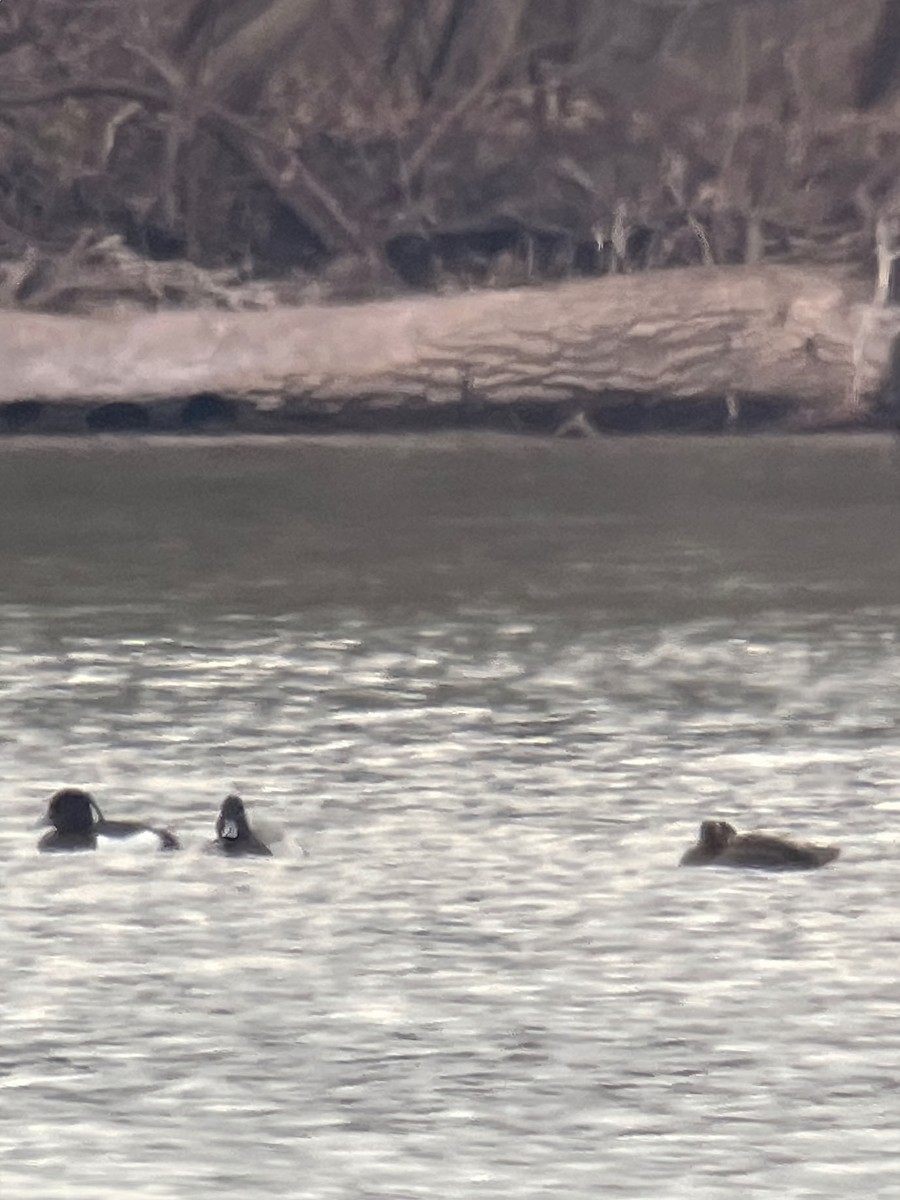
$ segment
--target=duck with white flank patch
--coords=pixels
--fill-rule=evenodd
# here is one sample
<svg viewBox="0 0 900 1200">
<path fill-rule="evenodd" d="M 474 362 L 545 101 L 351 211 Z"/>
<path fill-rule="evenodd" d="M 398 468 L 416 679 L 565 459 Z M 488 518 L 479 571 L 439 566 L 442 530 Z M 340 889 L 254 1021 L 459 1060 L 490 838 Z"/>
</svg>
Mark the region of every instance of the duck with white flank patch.
<svg viewBox="0 0 900 1200">
<path fill-rule="evenodd" d="M 96 850 L 100 839 L 124 841 L 144 833 L 153 834 L 156 849 L 165 850 L 180 849 L 179 842 L 169 830 L 155 828 L 142 822 L 126 820 L 106 820 L 90 793 L 78 788 L 65 788 L 56 792 L 50 799 L 44 821 L 54 827 L 39 840 L 38 849 L 42 852 Z"/>
</svg>

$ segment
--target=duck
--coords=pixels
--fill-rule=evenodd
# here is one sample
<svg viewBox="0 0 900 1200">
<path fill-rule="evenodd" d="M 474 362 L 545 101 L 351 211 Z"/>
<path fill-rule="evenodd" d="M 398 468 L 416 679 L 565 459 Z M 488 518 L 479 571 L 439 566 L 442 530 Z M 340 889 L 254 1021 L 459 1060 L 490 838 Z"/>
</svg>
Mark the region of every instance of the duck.
<svg viewBox="0 0 900 1200">
<path fill-rule="evenodd" d="M 181 848 L 177 838 L 167 829 L 159 829 L 138 821 L 106 819 L 91 794 L 79 788 L 69 787 L 56 791 L 49 801 L 44 822 L 54 827 L 39 840 L 38 849 L 42 852 L 93 850 L 97 848 L 99 837 L 124 840 L 141 833 L 152 833 L 158 841 L 158 849 L 167 851 Z"/>
<path fill-rule="evenodd" d="M 223 802 L 216 823 L 216 839 L 206 847 L 211 852 L 232 856 L 248 855 L 263 856 L 272 856 L 272 852 L 252 831 L 249 824 L 243 800 L 237 794 L 229 794 Z"/>
<path fill-rule="evenodd" d="M 775 870 L 799 870 L 819 868 L 835 860 L 840 854 L 839 847 L 797 842 L 779 835 L 756 831 L 740 834 L 729 822 L 722 820 L 704 820 L 701 824 L 697 843 L 682 855 L 680 866 L 712 865 Z"/>
</svg>

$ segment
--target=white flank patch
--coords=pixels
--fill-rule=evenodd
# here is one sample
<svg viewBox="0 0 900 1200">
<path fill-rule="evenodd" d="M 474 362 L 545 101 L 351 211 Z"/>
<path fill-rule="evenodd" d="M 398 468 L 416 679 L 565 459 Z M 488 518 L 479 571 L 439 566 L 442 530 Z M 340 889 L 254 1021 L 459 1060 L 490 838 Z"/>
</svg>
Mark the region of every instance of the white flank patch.
<svg viewBox="0 0 900 1200">
<path fill-rule="evenodd" d="M 123 837 L 108 837 L 101 834 L 97 836 L 97 852 L 120 854 L 128 854 L 154 852 L 159 851 L 161 847 L 161 842 L 158 836 L 150 830 L 145 830 Z"/>
</svg>

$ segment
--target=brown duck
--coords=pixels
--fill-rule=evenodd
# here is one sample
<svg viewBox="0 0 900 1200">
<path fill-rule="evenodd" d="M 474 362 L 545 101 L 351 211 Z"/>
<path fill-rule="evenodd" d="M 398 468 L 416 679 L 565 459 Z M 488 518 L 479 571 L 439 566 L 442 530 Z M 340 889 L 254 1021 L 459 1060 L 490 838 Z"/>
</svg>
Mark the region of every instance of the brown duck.
<svg viewBox="0 0 900 1200">
<path fill-rule="evenodd" d="M 729 822 L 721 820 L 706 820 L 701 823 L 698 842 L 683 855 L 680 865 L 714 865 L 774 870 L 801 870 L 821 867 L 837 858 L 840 852 L 838 847 L 796 842 L 778 835 L 761 832 L 738 833 Z"/>
</svg>

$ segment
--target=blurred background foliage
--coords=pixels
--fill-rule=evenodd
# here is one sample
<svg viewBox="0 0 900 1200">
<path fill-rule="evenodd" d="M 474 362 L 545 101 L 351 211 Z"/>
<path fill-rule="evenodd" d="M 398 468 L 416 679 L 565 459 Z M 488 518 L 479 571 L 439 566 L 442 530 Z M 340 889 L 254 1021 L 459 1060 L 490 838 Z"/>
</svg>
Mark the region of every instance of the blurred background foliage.
<svg viewBox="0 0 900 1200">
<path fill-rule="evenodd" d="M 396 287 L 505 286 L 570 276 L 686 264 L 805 260 L 869 264 L 875 219 L 892 209 L 900 154 L 900 0 L 377 0 L 5 0 L 0 6 L 0 262 L 81 260 L 99 245 L 117 245 L 143 260 L 186 262 L 245 280 L 293 277 L 322 283 L 335 294 L 371 296 Z M 7 291 L 27 301 L 28 273 L 10 273 Z"/>
</svg>

